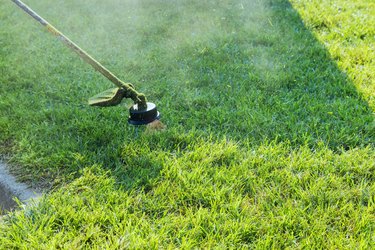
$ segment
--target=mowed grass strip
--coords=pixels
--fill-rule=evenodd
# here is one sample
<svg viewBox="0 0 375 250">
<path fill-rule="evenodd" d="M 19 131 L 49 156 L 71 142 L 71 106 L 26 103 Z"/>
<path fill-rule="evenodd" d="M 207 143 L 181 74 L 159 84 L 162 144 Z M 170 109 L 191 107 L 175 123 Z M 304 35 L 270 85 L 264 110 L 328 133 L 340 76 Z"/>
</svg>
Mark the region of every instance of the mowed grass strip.
<svg viewBox="0 0 375 250">
<path fill-rule="evenodd" d="M 128 170 L 141 186 L 125 191 L 118 187 L 117 180 L 97 166 L 85 169 L 80 177 L 67 186 L 41 200 L 37 205 L 11 215 L 1 224 L 0 241 L 3 248 L 16 247 L 39 248 L 103 248 L 110 249 L 127 248 L 179 248 L 190 249 L 195 247 L 206 248 L 288 248 L 367 248 L 373 243 L 374 221 L 374 164 L 372 160 L 373 152 L 369 149 L 352 150 L 338 154 L 323 146 L 313 152 L 306 146 L 292 152 L 289 146 L 281 144 L 264 145 L 253 151 L 244 152 L 235 144 L 225 141 L 213 144 L 201 141 L 191 146 L 181 154 L 172 156 L 160 151 L 143 153 L 143 161 L 147 161 L 146 166 L 142 166 L 139 157 L 124 154 L 124 159 L 138 163 Z M 157 176 L 145 177 L 145 170 L 152 167 L 159 168 Z"/>
<path fill-rule="evenodd" d="M 25 247 L 98 248 L 102 247 L 165 248 L 219 247 L 297 248 L 310 247 L 363 248 L 374 243 L 374 138 L 373 95 L 346 70 L 316 37 L 319 31 L 309 30 L 308 7 L 303 11 L 293 2 L 304 18 L 305 25 L 288 1 L 172 1 L 65 1 L 54 6 L 47 2 L 34 0 L 27 2 L 70 37 L 123 79 L 132 83 L 158 105 L 168 129 L 157 134 L 134 129 L 126 124 L 127 114 L 126 106 L 107 109 L 95 109 L 86 106 L 86 98 L 112 86 L 98 74 L 9 2 L 1 6 L 0 19 L 5 28 L 0 30 L 0 82 L 1 100 L 0 105 L 1 153 L 10 155 L 10 162 L 20 179 L 55 190 L 33 207 L 10 214 L 1 224 L 0 245 L 9 248 Z M 348 10 L 348 14 L 362 11 L 360 7 Z M 327 40 L 334 44 L 338 41 L 328 36 Z"/>
</svg>

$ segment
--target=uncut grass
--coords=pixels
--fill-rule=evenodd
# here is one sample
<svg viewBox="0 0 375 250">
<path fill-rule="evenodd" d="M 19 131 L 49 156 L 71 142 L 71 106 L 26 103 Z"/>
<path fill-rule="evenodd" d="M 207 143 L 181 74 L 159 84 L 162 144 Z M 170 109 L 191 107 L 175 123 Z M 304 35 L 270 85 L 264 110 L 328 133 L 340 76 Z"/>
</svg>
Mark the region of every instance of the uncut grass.
<svg viewBox="0 0 375 250">
<path fill-rule="evenodd" d="M 372 110 L 367 103 L 369 95 L 362 95 L 331 58 L 326 50 L 305 27 L 287 1 L 267 1 L 252 3 L 232 1 L 194 1 L 189 3 L 169 1 L 113 1 L 107 2 L 65 1 L 55 8 L 44 1 L 28 1 L 34 8 L 123 79 L 133 83 L 159 106 L 169 130 L 156 134 L 138 134 L 126 124 L 127 112 L 123 107 L 108 109 L 94 109 L 86 106 L 86 98 L 112 86 L 10 3 L 1 6 L 0 18 L 7 28 L 1 30 L 1 73 L 0 139 L 9 146 L 0 148 L 4 154 L 12 152 L 11 162 L 22 167 L 14 168 L 23 180 L 32 181 L 51 188 L 75 181 L 45 199 L 35 209 L 12 216 L 3 224 L 1 239 L 6 246 L 15 247 L 25 243 L 68 247 L 77 246 L 173 246 L 177 247 L 212 246 L 302 247 L 307 246 L 365 246 L 370 244 L 374 226 L 373 208 L 374 132 Z M 93 164 L 108 171 L 107 176 L 81 169 Z"/>
<path fill-rule="evenodd" d="M 296 146 L 308 144 L 313 148 L 320 140 L 333 149 L 372 145 L 374 141 L 374 125 L 372 112 L 362 97 L 330 58 L 327 52 L 304 27 L 297 13 L 284 1 L 249 3 L 226 1 L 218 3 L 214 1 L 188 3 L 168 2 L 98 2 L 92 3 L 67 1 L 54 8 L 39 1 L 29 1 L 35 8 L 122 78 L 133 83 L 159 106 L 163 119 L 169 128 L 165 145 L 180 134 L 192 134 L 245 141 L 256 146 L 268 140 L 287 141 Z M 30 170 L 28 179 L 51 179 L 60 173 L 73 172 L 82 165 L 80 160 L 84 159 L 91 163 L 100 163 L 112 168 L 121 165 L 118 161 L 118 154 L 124 141 L 134 140 L 134 130 L 126 124 L 127 111 L 120 107 L 108 109 L 94 109 L 86 106 L 86 99 L 112 85 L 45 32 L 34 22 L 9 3 L 2 7 L 13 14 L 3 17 L 11 27 L 3 31 L 3 62 L 1 124 L 3 129 L 2 140 L 13 142 L 14 160 Z M 118 18 L 107 17 L 111 5 L 114 12 Z M 23 20 L 22 24 L 14 25 L 18 19 Z"/>
<path fill-rule="evenodd" d="M 325 45 L 334 59 L 336 60 L 340 68 L 346 72 L 353 83 L 360 91 L 374 111 L 375 100 L 374 96 L 375 90 L 375 83 L 374 74 L 375 64 L 373 60 L 375 56 L 375 51 L 373 47 L 374 42 L 375 30 L 373 23 L 375 23 L 375 1 L 340 1 L 330 4 L 329 1 L 307 1 L 292 0 L 293 8 L 296 8 L 301 15 L 307 27 L 313 31 L 319 41 Z"/>
</svg>

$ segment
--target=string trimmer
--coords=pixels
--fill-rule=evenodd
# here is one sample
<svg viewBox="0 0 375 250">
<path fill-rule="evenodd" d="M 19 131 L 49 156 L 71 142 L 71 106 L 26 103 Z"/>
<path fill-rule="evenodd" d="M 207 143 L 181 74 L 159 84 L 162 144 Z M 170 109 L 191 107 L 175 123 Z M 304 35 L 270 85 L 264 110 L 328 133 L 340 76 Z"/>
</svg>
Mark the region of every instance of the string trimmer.
<svg viewBox="0 0 375 250">
<path fill-rule="evenodd" d="M 89 105 L 103 107 L 114 106 L 119 105 L 124 98 L 130 98 L 135 102 L 129 110 L 130 114 L 128 121 L 130 124 L 139 125 L 147 124 L 159 119 L 159 112 L 158 112 L 155 104 L 148 102 L 144 94 L 137 92 L 132 84 L 123 82 L 86 52 L 68 38 L 30 8 L 22 2 L 18 0 L 11 0 L 18 6 L 41 24 L 51 33 L 57 37 L 70 48 L 95 69 L 117 86 L 117 87 L 103 92 L 89 99 Z"/>
</svg>

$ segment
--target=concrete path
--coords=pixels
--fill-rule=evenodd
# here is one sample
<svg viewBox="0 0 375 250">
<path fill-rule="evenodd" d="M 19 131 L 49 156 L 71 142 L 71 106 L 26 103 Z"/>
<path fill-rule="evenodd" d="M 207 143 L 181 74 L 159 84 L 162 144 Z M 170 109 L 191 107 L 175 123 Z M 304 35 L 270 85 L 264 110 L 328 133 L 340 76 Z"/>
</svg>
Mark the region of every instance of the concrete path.
<svg viewBox="0 0 375 250">
<path fill-rule="evenodd" d="M 20 201 L 25 202 L 33 198 L 42 195 L 30 189 L 26 184 L 17 182 L 15 177 L 10 174 L 5 163 L 0 162 L 0 208 L 6 210 L 10 209 L 17 204 L 12 200 L 15 195 Z"/>
</svg>

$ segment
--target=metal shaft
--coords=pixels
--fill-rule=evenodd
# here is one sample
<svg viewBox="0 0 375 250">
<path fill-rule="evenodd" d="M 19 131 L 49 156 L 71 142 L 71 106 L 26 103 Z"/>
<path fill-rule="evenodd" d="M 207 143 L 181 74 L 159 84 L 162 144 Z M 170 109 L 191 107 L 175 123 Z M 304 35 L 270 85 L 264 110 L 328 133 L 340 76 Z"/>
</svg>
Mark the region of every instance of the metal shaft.
<svg viewBox="0 0 375 250">
<path fill-rule="evenodd" d="M 65 44 L 74 51 L 84 60 L 88 63 L 95 69 L 117 86 L 120 88 L 125 88 L 129 93 L 130 98 L 136 103 L 143 107 L 146 103 L 146 100 L 143 94 L 138 93 L 133 87 L 125 83 L 118 78 L 101 64 L 93 58 L 86 52 L 68 38 L 62 33 L 50 24 L 29 7 L 21 1 L 17 0 L 12 0 L 14 3 L 45 27 L 51 33 L 57 37 Z"/>
</svg>

